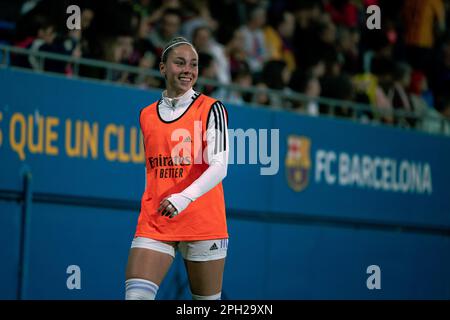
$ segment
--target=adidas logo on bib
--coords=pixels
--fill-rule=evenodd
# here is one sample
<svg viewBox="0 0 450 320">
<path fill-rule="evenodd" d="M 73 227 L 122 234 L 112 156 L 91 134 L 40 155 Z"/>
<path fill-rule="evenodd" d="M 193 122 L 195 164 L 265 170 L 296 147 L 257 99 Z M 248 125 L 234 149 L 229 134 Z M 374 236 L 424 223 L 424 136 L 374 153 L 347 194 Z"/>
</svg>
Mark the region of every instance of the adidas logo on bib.
<svg viewBox="0 0 450 320">
<path fill-rule="evenodd" d="M 217 243 L 212 243 L 214 244 L 210 247 L 210 251 L 213 250 L 218 250 L 218 248 L 216 244 Z"/>
<path fill-rule="evenodd" d="M 184 141 L 185 142 L 191 142 L 191 137 L 189 136 L 185 138 Z"/>
</svg>

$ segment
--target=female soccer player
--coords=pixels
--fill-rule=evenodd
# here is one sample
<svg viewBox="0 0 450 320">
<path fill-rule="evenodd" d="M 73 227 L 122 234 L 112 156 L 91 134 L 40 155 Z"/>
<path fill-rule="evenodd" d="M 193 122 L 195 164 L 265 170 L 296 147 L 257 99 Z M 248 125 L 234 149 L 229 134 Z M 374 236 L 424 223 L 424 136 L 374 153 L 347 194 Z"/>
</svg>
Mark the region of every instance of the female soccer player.
<svg viewBox="0 0 450 320">
<path fill-rule="evenodd" d="M 179 250 L 185 262 L 193 300 L 216 300 L 221 298 L 222 282 L 228 239 L 222 181 L 227 173 L 228 150 L 227 111 L 221 102 L 192 90 L 198 76 L 198 55 L 193 45 L 183 38 L 177 36 L 163 50 L 160 65 L 160 72 L 165 77 L 166 89 L 159 100 L 141 110 L 139 121 L 144 139 L 146 159 L 146 185 L 141 202 L 141 209 L 134 238 L 131 245 L 126 274 L 126 299 L 155 299 L 158 289 L 173 261 L 176 251 Z"/>
</svg>

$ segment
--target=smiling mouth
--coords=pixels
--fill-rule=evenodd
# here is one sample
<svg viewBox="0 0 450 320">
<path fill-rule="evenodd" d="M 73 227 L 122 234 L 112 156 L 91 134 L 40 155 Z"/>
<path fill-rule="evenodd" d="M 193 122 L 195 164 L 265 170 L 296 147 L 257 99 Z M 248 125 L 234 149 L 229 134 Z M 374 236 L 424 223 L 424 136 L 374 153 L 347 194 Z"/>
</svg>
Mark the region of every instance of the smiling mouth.
<svg viewBox="0 0 450 320">
<path fill-rule="evenodd" d="M 186 77 L 179 77 L 179 80 L 183 83 L 190 83 L 192 80 L 192 78 Z"/>
</svg>

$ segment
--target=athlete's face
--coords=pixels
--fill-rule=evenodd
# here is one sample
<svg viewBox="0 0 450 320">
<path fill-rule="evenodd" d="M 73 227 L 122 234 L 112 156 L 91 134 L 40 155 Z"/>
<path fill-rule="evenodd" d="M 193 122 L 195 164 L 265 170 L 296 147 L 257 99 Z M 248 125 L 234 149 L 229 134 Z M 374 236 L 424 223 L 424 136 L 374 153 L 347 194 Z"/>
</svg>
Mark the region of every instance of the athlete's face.
<svg viewBox="0 0 450 320">
<path fill-rule="evenodd" d="M 189 45 L 181 45 L 172 49 L 169 53 L 166 63 L 160 63 L 160 72 L 166 79 L 167 93 L 169 97 L 175 97 L 181 95 L 194 86 L 195 83 L 198 77 L 198 56 L 195 50 Z"/>
</svg>

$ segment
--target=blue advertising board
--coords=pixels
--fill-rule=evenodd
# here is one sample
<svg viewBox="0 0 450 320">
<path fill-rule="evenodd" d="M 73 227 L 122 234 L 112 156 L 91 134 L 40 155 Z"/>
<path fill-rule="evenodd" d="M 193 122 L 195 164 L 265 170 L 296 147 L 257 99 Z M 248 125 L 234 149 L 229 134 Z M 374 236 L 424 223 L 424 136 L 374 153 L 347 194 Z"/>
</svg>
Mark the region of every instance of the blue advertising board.
<svg viewBox="0 0 450 320">
<path fill-rule="evenodd" d="M 229 225 L 230 245 L 224 279 L 224 299 L 333 299 L 450 298 L 450 193 L 448 189 L 450 178 L 450 138 L 380 126 L 359 124 L 345 120 L 309 117 L 286 112 L 225 103 L 229 114 L 230 164 L 224 186 Z M 144 90 L 87 80 L 81 80 L 10 69 L 0 69 L 0 196 L 0 238 L 4 240 L 0 250 L 1 272 L 8 280 L 0 290 L 0 298 L 51 299 L 122 299 L 124 295 L 123 281 L 127 256 L 137 219 L 137 209 L 70 203 L 54 203 L 51 196 L 81 198 L 104 203 L 122 200 L 138 204 L 144 188 L 144 154 L 138 120 L 139 111 L 160 97 L 159 90 Z M 178 257 L 158 295 L 159 299 L 190 298 L 182 263 Z M 8 200 L 8 195 L 24 193 L 24 172 L 32 173 L 32 193 L 41 197 L 32 201 L 28 228 L 23 228 L 24 203 Z M 381 290 L 367 289 L 368 266 L 380 266 L 383 286 Z M 80 290 L 67 289 L 68 266 L 80 266 L 83 282 Z M 23 270 L 22 278 L 18 278 L 17 268 Z"/>
</svg>

